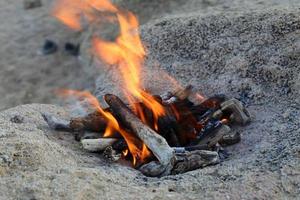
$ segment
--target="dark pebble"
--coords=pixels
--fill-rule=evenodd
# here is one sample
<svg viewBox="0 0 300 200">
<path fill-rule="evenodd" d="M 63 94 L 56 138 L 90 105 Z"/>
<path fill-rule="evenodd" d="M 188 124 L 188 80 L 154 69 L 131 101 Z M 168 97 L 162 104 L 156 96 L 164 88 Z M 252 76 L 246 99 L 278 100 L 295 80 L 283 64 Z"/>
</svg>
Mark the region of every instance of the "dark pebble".
<svg viewBox="0 0 300 200">
<path fill-rule="evenodd" d="M 18 123 L 19 124 L 24 122 L 24 118 L 21 116 L 17 115 L 13 117 L 9 120 L 14 123 Z"/>
</svg>

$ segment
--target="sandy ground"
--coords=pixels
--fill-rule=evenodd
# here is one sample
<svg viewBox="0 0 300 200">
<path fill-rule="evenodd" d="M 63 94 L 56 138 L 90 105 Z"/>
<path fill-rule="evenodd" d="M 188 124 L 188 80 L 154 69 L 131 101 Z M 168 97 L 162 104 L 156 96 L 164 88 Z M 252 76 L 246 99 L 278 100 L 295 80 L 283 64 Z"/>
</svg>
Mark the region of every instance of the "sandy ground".
<svg viewBox="0 0 300 200">
<path fill-rule="evenodd" d="M 19 106 L 0 112 L 0 199 L 177 199 L 299 199 L 300 191 L 300 120 L 299 92 L 300 78 L 300 6 L 298 0 L 281 1 L 277 0 L 266 1 L 220 0 L 158 1 L 137 3 L 135 1 L 125 2 L 126 6 L 138 13 L 143 24 L 141 32 L 149 53 L 146 65 L 153 75 L 145 77 L 146 86 L 156 94 L 172 87 L 157 75 L 156 71 L 163 69 L 174 77 L 184 85 L 191 84 L 195 85 L 201 93 L 208 96 L 217 93 L 223 93 L 243 101 L 251 113 L 253 120 L 251 124 L 245 127 L 237 128 L 242 134 L 242 141 L 238 144 L 228 148 L 231 157 L 218 165 L 197 170 L 180 175 L 161 178 L 147 178 L 131 168 L 115 163 L 108 163 L 98 154 L 92 154 L 83 151 L 70 133 L 56 132 L 49 129 L 41 116 L 40 112 L 49 112 L 62 118 L 68 118 L 69 113 L 57 106 L 36 104 Z M 28 11 L 24 11 L 20 2 L 13 3 L 2 0 L 0 4 L 2 18 L 0 44 L 1 69 L 0 110 L 20 104 L 35 102 L 56 103 L 57 100 L 50 91 L 58 87 L 93 88 L 92 72 L 99 72 L 95 93 L 100 96 L 107 92 L 119 93 L 118 89 L 112 87 L 109 81 L 115 71 L 95 70 L 94 66 L 83 68 L 77 58 L 66 55 L 62 50 L 56 54 L 48 56 L 38 56 L 36 52 L 42 44 L 45 38 L 52 38 L 62 43 L 67 40 L 78 40 L 75 34 L 62 26 L 48 15 L 50 0 L 44 7 Z M 16 115 L 21 119 L 19 123 L 11 122 Z"/>
<path fill-rule="evenodd" d="M 0 93 L 1 97 L 0 104 L 0 110 L 17 105 L 26 103 L 43 102 L 47 103 L 56 102 L 57 98 L 53 95 L 52 90 L 58 88 L 67 87 L 78 88 L 88 88 L 93 84 L 90 78 L 86 75 L 77 58 L 70 56 L 63 51 L 65 42 L 72 41 L 76 41 L 76 34 L 66 28 L 50 16 L 50 5 L 52 1 L 43 1 L 44 5 L 43 7 L 30 10 L 23 10 L 23 1 L 16 1 L 0 0 L 0 13 L 1 23 L 0 28 L 1 32 L 0 39 L 0 66 L 0 86 L 1 84 Z M 56 42 L 59 46 L 59 51 L 54 54 L 46 56 L 39 55 L 38 53 L 46 39 L 50 39 Z"/>
</svg>

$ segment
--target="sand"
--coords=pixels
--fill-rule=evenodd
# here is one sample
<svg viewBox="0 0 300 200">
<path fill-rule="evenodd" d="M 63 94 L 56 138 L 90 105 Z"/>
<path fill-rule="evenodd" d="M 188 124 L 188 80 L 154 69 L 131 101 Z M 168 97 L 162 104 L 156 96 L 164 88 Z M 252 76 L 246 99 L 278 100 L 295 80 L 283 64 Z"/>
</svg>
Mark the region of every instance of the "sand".
<svg viewBox="0 0 300 200">
<path fill-rule="evenodd" d="M 162 78 L 161 69 L 176 78 L 182 85 L 193 84 L 201 94 L 208 96 L 218 93 L 224 93 L 228 96 L 237 98 L 243 102 L 252 115 L 252 123 L 245 127 L 235 127 L 242 134 L 242 142 L 227 148 L 231 157 L 220 164 L 179 175 L 160 178 L 148 178 L 132 168 L 115 163 L 109 163 L 98 154 L 84 152 L 71 133 L 51 131 L 41 116 L 41 112 L 47 112 L 62 118 L 69 118 L 70 113 L 62 107 L 52 105 L 38 104 L 23 105 L 4 110 L 0 114 L 0 199 L 177 199 L 298 199 L 300 194 L 300 120 L 299 90 L 300 82 L 299 68 L 300 60 L 300 4 L 296 0 L 286 1 L 207 0 L 191 1 L 158 1 L 139 3 L 135 1 L 125 2 L 128 7 L 140 14 L 143 25 L 141 29 L 142 37 L 149 53 L 145 65 L 147 71 L 151 71 L 144 78 L 145 86 L 154 93 L 160 93 L 174 87 L 167 78 Z M 79 60 L 62 52 L 47 56 L 37 56 L 36 51 L 46 37 L 52 37 L 63 42 L 69 38 L 80 41 L 78 36 L 62 26 L 47 14 L 51 2 L 45 4 L 42 8 L 29 11 L 23 11 L 20 4 L 1 1 L 0 5 L 2 19 L 8 19 L 2 23 L 3 29 L 0 40 L 3 45 L 0 49 L 1 61 L 1 86 L 0 94 L 4 97 L 0 105 L 2 109 L 25 103 L 58 103 L 57 99 L 50 91 L 58 87 L 89 88 L 99 97 L 108 92 L 117 94 L 121 96 L 120 89 L 113 87 L 114 69 L 96 68 L 99 62 L 86 63 L 88 56 L 85 47 Z M 94 91 L 92 76 L 99 73 Z M 19 118 L 16 123 L 12 118 Z"/>
</svg>

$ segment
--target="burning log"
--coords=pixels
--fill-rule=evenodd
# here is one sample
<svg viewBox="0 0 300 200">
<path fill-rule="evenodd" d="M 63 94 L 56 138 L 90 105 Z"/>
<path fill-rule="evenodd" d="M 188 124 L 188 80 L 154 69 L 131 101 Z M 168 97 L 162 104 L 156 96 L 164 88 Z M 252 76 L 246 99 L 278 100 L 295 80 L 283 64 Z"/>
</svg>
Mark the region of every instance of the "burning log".
<svg viewBox="0 0 300 200">
<path fill-rule="evenodd" d="M 112 145 L 119 139 L 113 138 L 101 138 L 97 139 L 85 139 L 81 140 L 81 145 L 82 143 L 83 149 L 84 149 L 90 152 L 97 152 L 105 150 L 107 147 Z"/>
<path fill-rule="evenodd" d="M 146 125 L 142 123 L 142 121 L 134 115 L 128 107 L 123 103 L 121 99 L 116 96 L 111 94 L 105 95 L 105 100 L 110 107 L 113 112 L 113 115 L 118 119 L 125 125 L 144 142 L 144 144 L 148 147 L 163 166 L 167 166 L 173 163 L 174 156 L 174 152 L 172 148 L 168 144 L 166 140 Z"/>
</svg>

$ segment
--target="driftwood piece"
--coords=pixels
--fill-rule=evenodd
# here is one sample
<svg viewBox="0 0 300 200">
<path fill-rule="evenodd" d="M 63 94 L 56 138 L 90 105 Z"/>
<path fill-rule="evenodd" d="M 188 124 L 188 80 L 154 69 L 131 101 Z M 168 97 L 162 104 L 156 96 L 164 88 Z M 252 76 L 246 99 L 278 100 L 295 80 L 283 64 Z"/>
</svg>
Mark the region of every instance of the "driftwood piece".
<svg viewBox="0 0 300 200">
<path fill-rule="evenodd" d="M 172 164 L 172 159 L 174 159 L 174 152 L 172 148 L 168 144 L 166 140 L 146 125 L 142 123 L 142 121 L 134 115 L 131 111 L 117 96 L 110 94 L 105 95 L 105 100 L 110 107 L 116 117 L 124 124 L 125 124 L 136 134 L 152 152 L 162 165 L 166 166 Z"/>
<path fill-rule="evenodd" d="M 219 163 L 219 157 L 217 152 L 211 151 L 201 150 L 197 150 L 195 151 L 187 152 L 183 154 L 176 155 L 176 163 L 173 168 L 171 174 L 178 174 L 183 173 L 197 169 L 202 168 L 206 166 L 215 164 Z"/>
<path fill-rule="evenodd" d="M 224 135 L 220 141 L 218 142 L 223 146 L 232 145 L 240 142 L 241 140 L 241 136 L 239 132 L 235 131 L 234 132 L 230 132 Z"/>
<path fill-rule="evenodd" d="M 99 132 L 104 131 L 107 125 L 107 122 L 105 118 L 98 112 L 94 112 L 89 114 L 84 117 L 72 118 L 69 120 L 70 121 L 57 118 L 47 113 L 42 113 L 42 116 L 49 126 L 51 128 L 55 130 L 62 131 L 76 132 L 91 131 Z"/>
<path fill-rule="evenodd" d="M 167 104 L 174 104 L 174 103 L 186 100 L 190 99 L 188 98 L 194 93 L 193 89 L 195 88 L 191 85 L 189 85 L 184 88 L 180 88 L 173 92 L 169 92 L 162 95 L 161 97 L 164 103 Z"/>
<path fill-rule="evenodd" d="M 69 121 L 57 118 L 47 113 L 41 113 L 42 116 L 47 123 L 50 128 L 55 130 L 66 131 L 72 131 L 71 126 L 70 128 L 70 123 Z"/>
<path fill-rule="evenodd" d="M 174 150 L 176 154 L 180 153 L 184 153 L 188 151 L 203 150 L 208 150 L 209 148 L 207 144 L 200 144 L 202 145 L 197 145 L 182 147 L 173 147 Z"/>
<path fill-rule="evenodd" d="M 174 92 L 174 96 L 178 98 L 179 100 L 183 100 L 188 98 L 192 93 L 193 91 L 193 86 L 191 85 L 186 86 L 184 89 L 180 89 Z"/>
<path fill-rule="evenodd" d="M 173 168 L 173 166 L 167 165 L 163 165 L 159 162 L 157 161 L 153 161 L 146 164 L 145 164 L 139 168 L 139 171 L 146 176 L 151 177 L 160 177 L 170 175 Z"/>
<path fill-rule="evenodd" d="M 101 138 L 97 139 L 85 139 L 81 140 L 82 148 L 90 152 L 97 152 L 102 151 L 109 146 L 113 145 L 118 139 L 114 138 Z"/>
<path fill-rule="evenodd" d="M 205 136 L 206 137 L 200 138 L 202 139 L 198 141 L 198 145 L 206 145 L 210 148 L 214 146 L 222 139 L 224 135 L 230 132 L 230 127 L 226 125 L 222 125 L 222 126 L 213 131 Z"/>
<path fill-rule="evenodd" d="M 144 165 L 138 169 L 146 176 L 155 177 L 160 177 L 173 174 L 178 174 L 187 172 L 193 170 L 205 167 L 206 166 L 216 164 L 220 162 L 219 157 L 217 152 L 211 151 L 201 150 L 197 150 L 195 151 L 187 152 L 179 154 L 176 154 L 176 159 L 173 168 L 170 170 L 156 161 L 153 161 Z"/>
<path fill-rule="evenodd" d="M 233 122 L 235 122 L 242 125 L 245 125 L 251 121 L 251 118 L 249 113 L 244 107 L 241 102 L 236 99 L 231 99 L 227 101 L 226 101 L 221 104 L 221 111 L 224 113 L 230 113 L 230 120 Z"/>
<path fill-rule="evenodd" d="M 98 131 L 96 132 L 104 131 L 107 125 L 107 121 L 102 115 L 102 114 L 96 111 L 94 112 L 89 114 L 83 117 L 73 118 L 71 118 L 70 123 L 70 128 L 75 131 L 79 132 L 80 131 Z"/>
<path fill-rule="evenodd" d="M 98 139 L 102 137 L 103 137 L 103 133 L 101 132 L 80 132 L 80 135 L 78 132 L 78 140 L 76 141 L 80 141 L 84 139 Z"/>
</svg>

